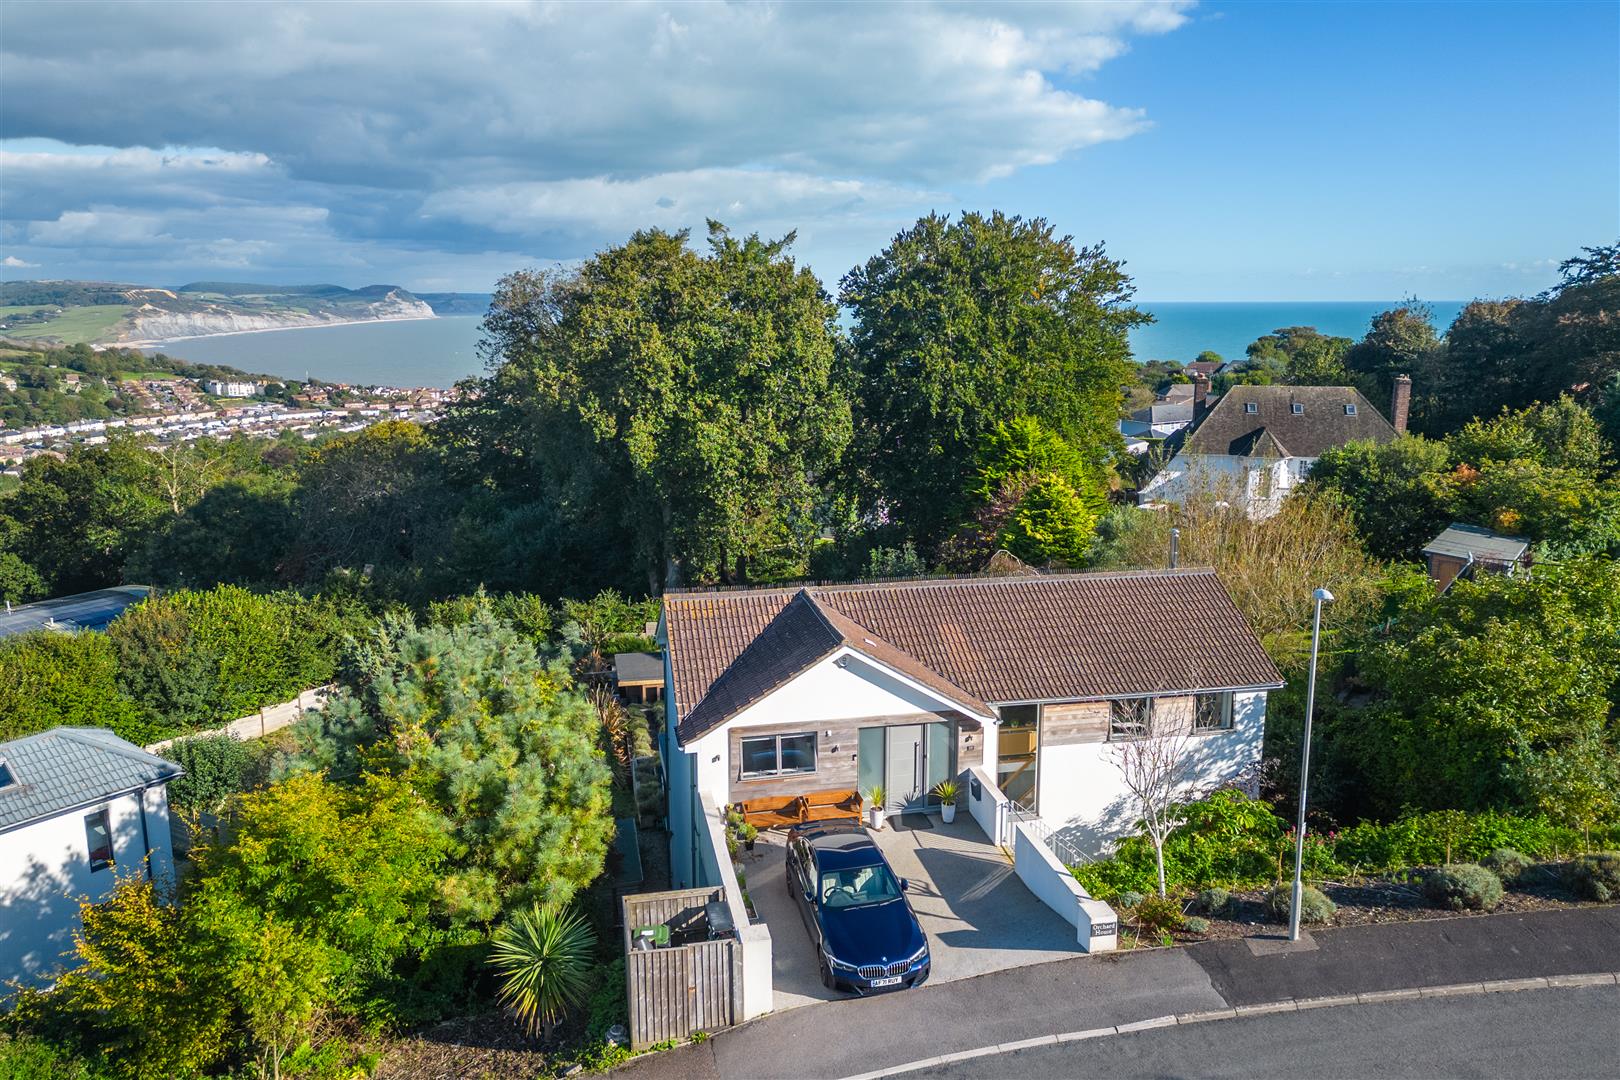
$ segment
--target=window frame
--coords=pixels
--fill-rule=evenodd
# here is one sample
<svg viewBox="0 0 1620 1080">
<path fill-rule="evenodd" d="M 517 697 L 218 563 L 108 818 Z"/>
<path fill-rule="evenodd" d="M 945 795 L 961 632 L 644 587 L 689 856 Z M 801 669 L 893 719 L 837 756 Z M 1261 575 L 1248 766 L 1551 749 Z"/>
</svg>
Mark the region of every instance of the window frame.
<svg viewBox="0 0 1620 1080">
<path fill-rule="evenodd" d="M 819 769 L 819 742 L 818 733 L 814 730 L 750 736 L 740 735 L 738 746 L 738 775 L 740 780 L 760 780 L 794 776 L 813 775 Z M 775 767 L 768 771 L 748 772 L 743 765 L 747 761 L 746 743 L 768 741 L 773 744 Z M 807 737 L 810 741 L 810 767 L 783 769 L 782 746 L 783 740 L 799 739 Z"/>
<path fill-rule="evenodd" d="M 1303 403 L 1295 402 L 1291 404 L 1291 411 L 1293 415 L 1305 415 L 1305 407 Z"/>
<path fill-rule="evenodd" d="M 1235 725 L 1234 694 L 1229 690 L 1194 694 L 1192 726 L 1192 734 L 1197 735 L 1217 734 L 1233 730 Z M 1218 723 L 1214 726 L 1203 726 L 1201 722 L 1205 712 L 1206 702 L 1215 702 Z"/>
<path fill-rule="evenodd" d="M 109 812 L 107 807 L 101 807 L 83 816 L 86 836 L 87 856 L 91 872 L 96 872 L 114 866 L 116 853 Z M 98 848 L 93 844 L 91 828 L 98 823 L 105 837 L 105 856 L 98 858 Z"/>
<path fill-rule="evenodd" d="M 1352 403 L 1347 403 L 1344 407 L 1345 415 L 1350 416 L 1354 416 L 1358 415 L 1358 409 L 1356 404 Z"/>
<path fill-rule="evenodd" d="M 1152 696 L 1135 697 L 1114 699 L 1110 700 L 1110 710 L 1108 736 L 1108 742 L 1141 740 L 1150 737 L 1155 700 Z M 1123 729 L 1121 711 L 1126 705 L 1140 712 L 1140 719 L 1131 724 L 1139 729 L 1133 732 Z"/>
<path fill-rule="evenodd" d="M 1258 403 L 1254 402 L 1244 402 L 1244 412 L 1247 414 L 1254 415 L 1258 413 Z"/>
</svg>

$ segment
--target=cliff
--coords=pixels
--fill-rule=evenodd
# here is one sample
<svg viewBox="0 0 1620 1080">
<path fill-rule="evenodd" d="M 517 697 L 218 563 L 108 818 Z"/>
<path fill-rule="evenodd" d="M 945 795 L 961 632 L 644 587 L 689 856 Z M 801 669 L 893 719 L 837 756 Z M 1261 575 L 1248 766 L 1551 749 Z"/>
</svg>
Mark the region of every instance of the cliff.
<svg viewBox="0 0 1620 1080">
<path fill-rule="evenodd" d="M 130 312 L 119 332 L 119 341 L 154 341 L 228 333 L 362 322 L 436 318 L 431 306 L 402 290 L 392 289 L 378 299 L 350 300 L 340 305 L 312 307 L 254 307 L 233 303 L 201 302 L 181 305 L 142 303 Z"/>
</svg>

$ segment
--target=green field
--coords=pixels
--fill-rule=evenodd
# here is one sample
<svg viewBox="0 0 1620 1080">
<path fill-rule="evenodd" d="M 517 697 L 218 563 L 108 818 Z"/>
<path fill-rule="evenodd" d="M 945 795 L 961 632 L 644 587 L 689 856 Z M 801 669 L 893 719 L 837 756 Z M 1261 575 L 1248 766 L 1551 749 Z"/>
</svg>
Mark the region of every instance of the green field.
<svg viewBox="0 0 1620 1080">
<path fill-rule="evenodd" d="M 111 332 L 132 308 L 128 305 L 94 305 L 66 309 L 62 314 L 43 323 L 15 327 L 2 332 L 7 336 L 21 340 L 57 339 L 66 344 L 89 343 L 113 337 Z M 37 306 L 12 307 L 0 308 L 0 317 L 37 310 Z"/>
</svg>

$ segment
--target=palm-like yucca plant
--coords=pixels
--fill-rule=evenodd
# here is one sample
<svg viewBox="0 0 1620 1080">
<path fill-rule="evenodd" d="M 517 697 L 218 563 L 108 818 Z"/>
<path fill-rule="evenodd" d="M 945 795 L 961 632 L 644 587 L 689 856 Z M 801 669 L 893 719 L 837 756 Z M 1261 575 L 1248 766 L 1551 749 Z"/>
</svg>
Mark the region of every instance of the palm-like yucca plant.
<svg viewBox="0 0 1620 1080">
<path fill-rule="evenodd" d="M 604 686 L 596 686 L 589 692 L 590 699 L 602 725 L 614 760 L 621 769 L 627 769 L 631 766 L 632 746 L 630 723 L 632 719 L 620 701 Z"/>
<path fill-rule="evenodd" d="M 589 975 L 593 966 L 592 956 L 597 934 L 577 912 L 539 905 L 517 912 L 494 933 L 490 962 L 503 981 L 498 998 L 509 1007 L 530 1035 L 540 1034 L 548 1039 L 558 1018 L 569 1008 L 582 1003 L 589 989 Z"/>
</svg>

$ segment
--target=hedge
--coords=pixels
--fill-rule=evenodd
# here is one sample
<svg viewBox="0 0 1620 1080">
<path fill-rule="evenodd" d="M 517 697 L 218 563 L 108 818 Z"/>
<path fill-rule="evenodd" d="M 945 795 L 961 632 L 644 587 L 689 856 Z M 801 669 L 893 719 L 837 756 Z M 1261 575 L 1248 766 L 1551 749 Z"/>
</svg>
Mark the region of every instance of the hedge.
<svg viewBox="0 0 1620 1080">
<path fill-rule="evenodd" d="M 1390 874 L 1415 867 L 1479 861 L 1498 849 L 1509 848 L 1537 860 L 1560 860 L 1582 850 L 1585 842 L 1580 831 L 1560 826 L 1543 817 L 1487 812 L 1440 811 L 1407 814 L 1390 823 L 1363 822 L 1339 832 L 1306 834 L 1305 877 L 1317 879 L 1372 873 Z M 1267 803 L 1224 790 L 1181 808 L 1184 821 L 1167 838 L 1164 851 L 1167 883 L 1180 889 L 1259 888 L 1291 876 L 1294 845 L 1292 828 Z M 1127 892 L 1155 892 L 1157 877 L 1153 848 L 1145 836 L 1133 836 L 1120 840 L 1111 858 L 1072 867 L 1074 878 L 1094 896 L 1109 900 Z M 1592 831 L 1590 842 L 1595 847 L 1613 846 L 1620 837 L 1620 825 Z"/>
</svg>

